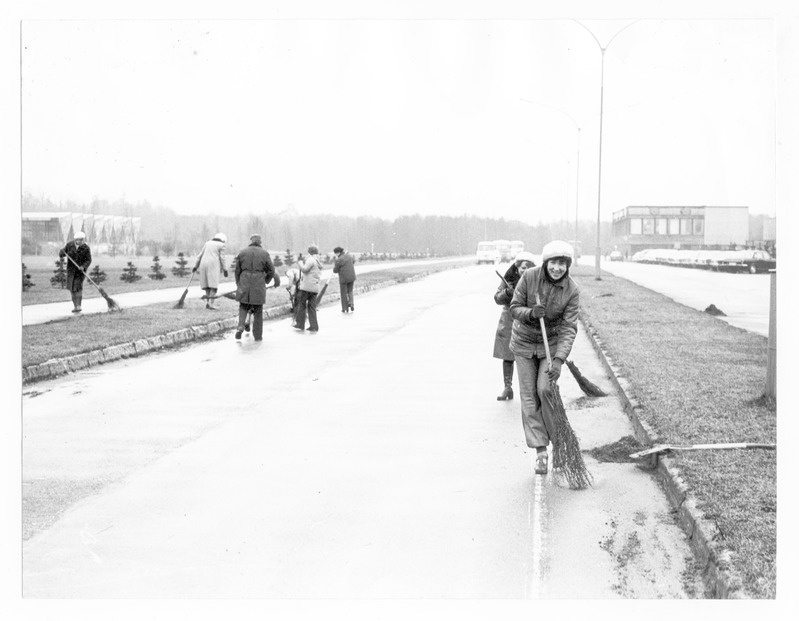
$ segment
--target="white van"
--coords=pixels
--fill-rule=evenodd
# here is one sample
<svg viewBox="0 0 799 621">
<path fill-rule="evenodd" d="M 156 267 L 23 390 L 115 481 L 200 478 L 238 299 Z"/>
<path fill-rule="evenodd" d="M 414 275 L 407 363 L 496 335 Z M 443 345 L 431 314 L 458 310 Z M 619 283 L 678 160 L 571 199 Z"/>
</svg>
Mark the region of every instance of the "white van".
<svg viewBox="0 0 799 621">
<path fill-rule="evenodd" d="M 500 253 L 495 243 L 491 241 L 483 241 L 478 243 L 476 254 L 478 265 L 482 263 L 498 264 L 500 261 Z"/>
</svg>

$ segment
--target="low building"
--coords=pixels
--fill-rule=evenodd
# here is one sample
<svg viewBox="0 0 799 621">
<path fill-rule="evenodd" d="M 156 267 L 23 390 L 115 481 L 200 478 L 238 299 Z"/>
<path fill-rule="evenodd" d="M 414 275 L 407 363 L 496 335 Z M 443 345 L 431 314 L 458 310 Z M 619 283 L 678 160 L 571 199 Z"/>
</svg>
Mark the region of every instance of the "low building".
<svg viewBox="0 0 799 621">
<path fill-rule="evenodd" d="M 749 212 L 747 206 L 629 206 L 613 213 L 612 244 L 628 257 L 641 250 L 653 248 L 698 249 L 728 248 L 745 245 L 749 238 Z"/>
<path fill-rule="evenodd" d="M 67 212 L 22 212 L 21 232 L 24 247 L 49 245 L 55 247 L 63 247 L 79 230 L 85 233 L 87 242 L 96 253 L 105 253 L 134 254 L 139 237 L 141 218 L 121 216 Z"/>
</svg>

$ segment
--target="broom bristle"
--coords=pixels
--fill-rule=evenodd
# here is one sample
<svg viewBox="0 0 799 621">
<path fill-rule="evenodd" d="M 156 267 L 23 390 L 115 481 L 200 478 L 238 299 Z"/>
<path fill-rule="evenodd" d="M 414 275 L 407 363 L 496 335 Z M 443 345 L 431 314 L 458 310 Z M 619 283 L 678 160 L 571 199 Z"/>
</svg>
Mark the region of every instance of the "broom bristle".
<svg viewBox="0 0 799 621">
<path fill-rule="evenodd" d="M 118 303 L 113 300 L 102 288 L 98 286 L 98 290 L 107 303 L 108 309 L 110 311 L 120 311 L 122 310 Z"/>
<path fill-rule="evenodd" d="M 555 403 L 554 412 L 555 434 L 551 439 L 553 444 L 553 470 L 565 478 L 570 488 L 575 489 L 584 489 L 592 484 L 593 479 L 584 462 L 577 438 L 568 420 L 557 384 L 553 382 L 551 385 Z"/>
<path fill-rule="evenodd" d="M 575 364 L 569 360 L 565 360 L 568 367 L 582 391 L 588 396 L 597 397 L 607 396 L 607 393 L 583 376 Z"/>
<path fill-rule="evenodd" d="M 174 308 L 177 309 L 182 309 L 184 306 L 184 304 L 188 290 L 188 287 L 183 293 Z"/>
</svg>

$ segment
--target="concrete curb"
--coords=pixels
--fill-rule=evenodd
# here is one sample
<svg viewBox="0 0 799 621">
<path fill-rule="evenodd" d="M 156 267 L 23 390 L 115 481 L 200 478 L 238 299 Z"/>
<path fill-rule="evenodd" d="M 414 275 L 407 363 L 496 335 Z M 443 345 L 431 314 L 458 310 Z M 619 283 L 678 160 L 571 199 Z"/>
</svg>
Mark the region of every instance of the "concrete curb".
<svg viewBox="0 0 799 621">
<path fill-rule="evenodd" d="M 679 523 L 689 539 L 689 543 L 697 561 L 701 565 L 703 578 L 711 598 L 720 599 L 750 599 L 749 595 L 744 591 L 742 578 L 730 567 L 732 552 L 715 543 L 720 534 L 716 524 L 704 518 L 681 475 L 672 456 L 653 456 L 651 464 L 657 479 L 662 485 L 671 504 L 677 513 Z M 664 443 L 647 423 L 641 419 L 640 414 L 643 408 L 634 397 L 634 390 L 604 346 L 601 338 L 582 308 L 581 321 L 592 344 L 617 389 L 625 411 L 633 426 L 636 439 L 644 446 Z"/>
<path fill-rule="evenodd" d="M 22 385 L 46 380 L 94 366 L 133 357 L 137 357 L 161 350 L 173 348 L 214 337 L 229 330 L 236 328 L 238 321 L 236 316 L 190 327 L 126 343 L 113 345 L 103 348 L 67 357 L 51 359 L 39 364 L 22 367 Z M 423 272 L 400 280 L 393 279 L 356 287 L 354 291 L 359 295 L 381 288 L 418 280 L 435 272 Z M 290 314 L 290 304 L 284 304 L 264 309 L 264 315 L 267 320 L 276 319 Z M 328 291 L 321 306 L 340 300 L 340 293 Z"/>
</svg>

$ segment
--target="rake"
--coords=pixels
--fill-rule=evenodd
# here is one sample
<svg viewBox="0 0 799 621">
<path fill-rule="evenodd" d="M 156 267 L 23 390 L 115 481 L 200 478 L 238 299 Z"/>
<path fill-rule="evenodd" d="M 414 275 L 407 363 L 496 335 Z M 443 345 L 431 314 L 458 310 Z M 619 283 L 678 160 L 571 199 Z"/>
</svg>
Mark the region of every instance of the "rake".
<svg viewBox="0 0 799 621">
<path fill-rule="evenodd" d="M 91 284 L 95 286 L 107 303 L 109 311 L 122 311 L 121 307 L 105 292 L 103 288 L 93 281 L 79 265 L 67 254 L 65 255 L 69 260 L 84 276 Z"/>
<path fill-rule="evenodd" d="M 556 381 L 551 381 L 551 387 L 554 403 L 554 433 L 552 438 L 553 450 L 553 470 L 558 470 L 565 478 L 570 488 L 575 489 L 583 489 L 592 484 L 592 476 L 585 465 L 577 438 L 568 420 Z M 551 369 L 552 359 L 543 316 L 539 318 L 548 365 Z M 540 305 L 540 296 L 536 292 L 536 303 Z"/>
</svg>

